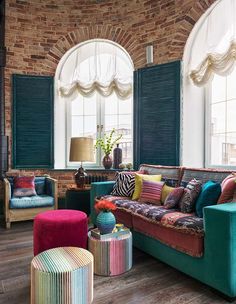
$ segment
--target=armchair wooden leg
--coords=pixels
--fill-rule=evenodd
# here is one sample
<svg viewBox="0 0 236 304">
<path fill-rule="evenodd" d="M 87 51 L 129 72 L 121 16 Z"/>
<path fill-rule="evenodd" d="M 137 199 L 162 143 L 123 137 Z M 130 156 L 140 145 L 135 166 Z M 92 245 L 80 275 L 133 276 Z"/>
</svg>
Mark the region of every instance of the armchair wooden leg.
<svg viewBox="0 0 236 304">
<path fill-rule="evenodd" d="M 11 227 L 11 222 L 6 222 L 6 229 L 10 229 Z"/>
</svg>

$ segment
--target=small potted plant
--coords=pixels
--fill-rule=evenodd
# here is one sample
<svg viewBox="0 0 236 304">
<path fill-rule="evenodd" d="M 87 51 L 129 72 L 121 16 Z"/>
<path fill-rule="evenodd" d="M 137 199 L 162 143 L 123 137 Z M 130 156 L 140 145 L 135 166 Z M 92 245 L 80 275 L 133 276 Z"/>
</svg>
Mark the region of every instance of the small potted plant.
<svg viewBox="0 0 236 304">
<path fill-rule="evenodd" d="M 96 224 L 101 234 L 104 234 L 111 233 L 115 227 L 116 221 L 115 217 L 111 211 L 117 210 L 116 209 L 116 205 L 113 203 L 107 200 L 101 200 L 95 204 L 95 209 L 100 213 L 97 215 Z"/>
<path fill-rule="evenodd" d="M 112 165 L 112 159 L 110 154 L 115 144 L 122 138 L 122 134 L 118 135 L 114 140 L 113 138 L 115 131 L 115 129 L 113 128 L 110 134 L 104 136 L 106 137 L 97 139 L 95 146 L 95 148 L 101 147 L 101 148 L 105 155 L 104 154 L 103 161 L 103 165 L 105 169 L 110 169 Z"/>
</svg>

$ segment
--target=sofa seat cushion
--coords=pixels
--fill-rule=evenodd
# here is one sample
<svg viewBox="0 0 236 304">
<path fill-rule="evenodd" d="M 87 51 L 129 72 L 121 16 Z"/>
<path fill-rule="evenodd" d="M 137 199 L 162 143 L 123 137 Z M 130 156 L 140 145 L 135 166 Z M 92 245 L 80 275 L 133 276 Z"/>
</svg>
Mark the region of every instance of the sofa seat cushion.
<svg viewBox="0 0 236 304">
<path fill-rule="evenodd" d="M 37 196 L 27 197 L 18 197 L 10 199 L 10 209 L 14 209 L 31 208 L 40 207 L 53 206 L 54 204 L 54 198 L 50 196 L 46 195 L 35 195 Z"/>
<path fill-rule="evenodd" d="M 126 227 L 131 228 L 133 227 L 132 220 L 132 214 L 129 212 L 128 212 L 125 210 L 118 208 L 112 213 L 114 214 L 116 219 L 116 223 L 121 223 L 125 225 Z"/>
<path fill-rule="evenodd" d="M 192 234 L 204 235 L 203 224 L 203 219 L 196 216 L 192 213 L 182 213 L 175 209 L 167 209 L 161 206 L 158 206 L 153 204 L 141 203 L 137 201 L 133 201 L 129 199 L 124 197 L 120 197 L 108 195 L 103 197 L 103 198 L 111 201 L 116 204 L 117 208 L 145 218 L 152 222 L 153 222 L 162 226 L 169 227 L 182 232 Z"/>
<path fill-rule="evenodd" d="M 161 206 L 150 204 L 141 203 L 137 201 L 133 201 L 125 197 L 120 197 L 109 195 L 107 195 L 102 198 L 111 201 L 116 204 L 117 208 L 115 215 L 119 215 L 116 220 L 139 232 L 152 237 L 173 248 L 195 257 L 200 257 L 203 255 L 204 241 L 203 219 L 196 216 L 192 213 L 182 213 L 175 209 L 167 209 Z"/>
<path fill-rule="evenodd" d="M 184 253 L 194 257 L 202 257 L 204 250 L 204 239 L 203 235 L 199 234 L 195 234 L 183 233 L 181 231 L 175 230 L 169 227 L 161 226 L 159 224 L 158 228 L 156 223 L 148 221 L 149 220 L 141 217 L 133 215 L 133 230 L 153 238 L 164 244 Z"/>
</svg>

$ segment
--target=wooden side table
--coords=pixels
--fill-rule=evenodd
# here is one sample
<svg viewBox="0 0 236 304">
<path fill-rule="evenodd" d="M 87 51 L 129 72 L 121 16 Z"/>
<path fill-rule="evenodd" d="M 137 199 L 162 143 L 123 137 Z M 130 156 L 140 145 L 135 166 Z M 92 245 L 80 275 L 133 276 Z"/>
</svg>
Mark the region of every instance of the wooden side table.
<svg viewBox="0 0 236 304">
<path fill-rule="evenodd" d="M 100 240 L 95 238 L 91 236 L 91 231 L 88 234 L 88 247 L 89 251 L 93 254 L 94 258 L 94 273 L 98 275 L 109 276 L 119 275 L 131 269 L 132 265 L 132 233 L 126 234 L 127 235 L 122 235 L 118 238 L 112 238 L 105 240 Z"/>
<path fill-rule="evenodd" d="M 89 217 L 90 213 L 90 187 L 82 189 L 76 188 L 72 187 L 74 188 L 68 188 L 66 192 L 66 198 L 65 203 L 66 209 L 72 209 L 81 211 L 85 212 Z"/>
</svg>

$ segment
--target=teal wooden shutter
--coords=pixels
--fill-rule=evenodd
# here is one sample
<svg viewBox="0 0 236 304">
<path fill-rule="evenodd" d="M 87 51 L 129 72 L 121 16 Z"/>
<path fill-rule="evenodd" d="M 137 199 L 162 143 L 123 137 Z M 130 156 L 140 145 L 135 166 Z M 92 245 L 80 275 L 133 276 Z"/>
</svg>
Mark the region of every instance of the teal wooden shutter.
<svg viewBox="0 0 236 304">
<path fill-rule="evenodd" d="M 168 63 L 137 70 L 134 75 L 134 162 L 136 169 L 141 163 L 167 165 L 179 165 L 180 122 L 180 75 L 181 65 L 179 60 L 174 62 Z"/>
<path fill-rule="evenodd" d="M 13 77 L 13 134 L 13 168 L 52 168 L 54 159 L 53 154 L 53 77 L 21 75 L 14 74 Z"/>
</svg>

